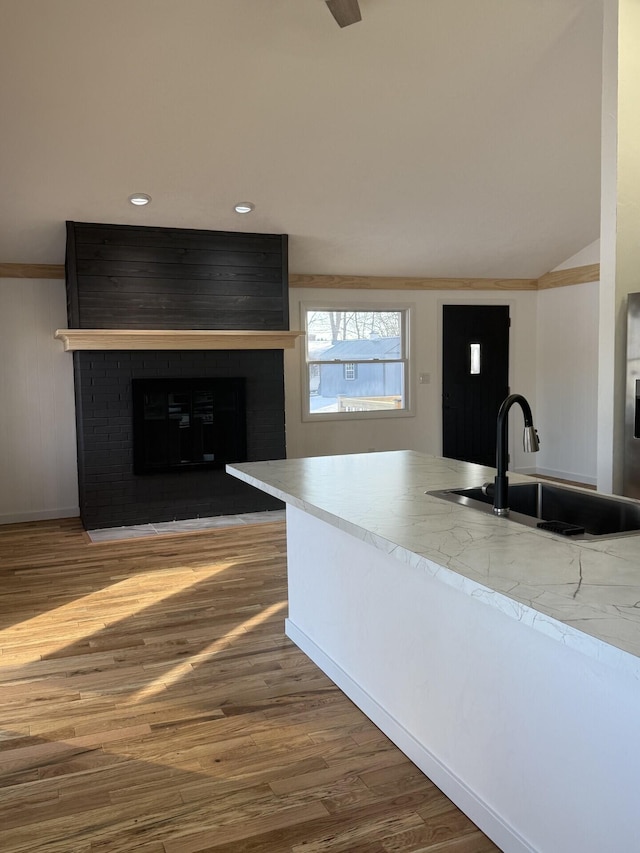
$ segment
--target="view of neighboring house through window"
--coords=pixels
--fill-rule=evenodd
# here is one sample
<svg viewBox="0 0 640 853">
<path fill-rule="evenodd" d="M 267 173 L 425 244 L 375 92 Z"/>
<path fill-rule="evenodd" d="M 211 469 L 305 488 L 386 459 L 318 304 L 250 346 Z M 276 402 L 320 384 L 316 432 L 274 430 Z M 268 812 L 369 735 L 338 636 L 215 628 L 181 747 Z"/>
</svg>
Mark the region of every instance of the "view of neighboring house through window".
<svg viewBox="0 0 640 853">
<path fill-rule="evenodd" d="M 367 417 L 407 413 L 407 310 L 331 310 L 306 308 L 305 313 L 306 345 L 306 372 L 305 415 L 312 417 L 353 415 Z"/>
</svg>

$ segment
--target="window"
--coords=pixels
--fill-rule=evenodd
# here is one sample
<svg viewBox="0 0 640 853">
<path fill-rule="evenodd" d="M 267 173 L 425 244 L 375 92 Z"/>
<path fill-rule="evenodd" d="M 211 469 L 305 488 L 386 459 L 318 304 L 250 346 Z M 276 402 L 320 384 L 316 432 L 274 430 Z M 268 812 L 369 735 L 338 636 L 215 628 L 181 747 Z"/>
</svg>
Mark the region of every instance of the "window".
<svg viewBox="0 0 640 853">
<path fill-rule="evenodd" d="M 480 343 L 470 343 L 470 375 L 480 375 L 481 371 L 481 348 Z"/>
<path fill-rule="evenodd" d="M 304 308 L 304 318 L 306 331 L 304 413 L 305 419 L 356 417 L 383 417 L 409 414 L 407 389 L 408 381 L 408 308 L 383 310 Z"/>
<path fill-rule="evenodd" d="M 343 365 L 343 375 L 345 380 L 353 380 L 357 379 L 357 364 L 352 362 L 348 362 Z"/>
</svg>

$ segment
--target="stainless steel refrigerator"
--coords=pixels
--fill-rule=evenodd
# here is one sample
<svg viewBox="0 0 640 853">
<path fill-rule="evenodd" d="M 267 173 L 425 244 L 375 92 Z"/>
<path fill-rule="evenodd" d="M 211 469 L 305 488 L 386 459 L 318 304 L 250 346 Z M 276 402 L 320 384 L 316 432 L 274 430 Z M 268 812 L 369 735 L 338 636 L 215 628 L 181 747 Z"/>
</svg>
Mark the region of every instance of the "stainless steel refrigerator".
<svg viewBox="0 0 640 853">
<path fill-rule="evenodd" d="M 623 488 L 623 494 L 629 497 L 640 498 L 640 293 L 632 293 L 628 295 L 627 312 L 627 371 L 625 425 L 625 446 Z"/>
</svg>

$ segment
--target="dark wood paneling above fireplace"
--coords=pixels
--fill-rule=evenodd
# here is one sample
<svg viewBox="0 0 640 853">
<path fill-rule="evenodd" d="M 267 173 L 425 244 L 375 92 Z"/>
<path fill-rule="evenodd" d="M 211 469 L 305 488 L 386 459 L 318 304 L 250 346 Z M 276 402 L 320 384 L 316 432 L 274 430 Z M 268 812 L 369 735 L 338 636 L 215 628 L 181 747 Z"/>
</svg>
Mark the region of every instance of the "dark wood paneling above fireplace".
<svg viewBox="0 0 640 853">
<path fill-rule="evenodd" d="M 73 328 L 169 329 L 231 329 L 264 330 L 288 329 L 288 294 L 287 235 L 257 234 L 68 222 L 66 263 L 69 325 Z"/>
</svg>

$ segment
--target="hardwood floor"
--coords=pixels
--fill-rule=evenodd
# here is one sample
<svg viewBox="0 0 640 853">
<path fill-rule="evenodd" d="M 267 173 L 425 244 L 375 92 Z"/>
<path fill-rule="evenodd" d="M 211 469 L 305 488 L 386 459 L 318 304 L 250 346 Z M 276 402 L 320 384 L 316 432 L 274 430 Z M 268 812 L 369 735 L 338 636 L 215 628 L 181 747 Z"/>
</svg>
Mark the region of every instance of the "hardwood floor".
<svg viewBox="0 0 640 853">
<path fill-rule="evenodd" d="M 283 634 L 287 581 L 283 523 L 98 544 L 89 543 L 76 519 L 5 526 L 0 529 L 0 848 L 3 853 L 198 853 L 203 850 L 230 853 L 418 853 L 488 853 L 497 849 Z"/>
</svg>

